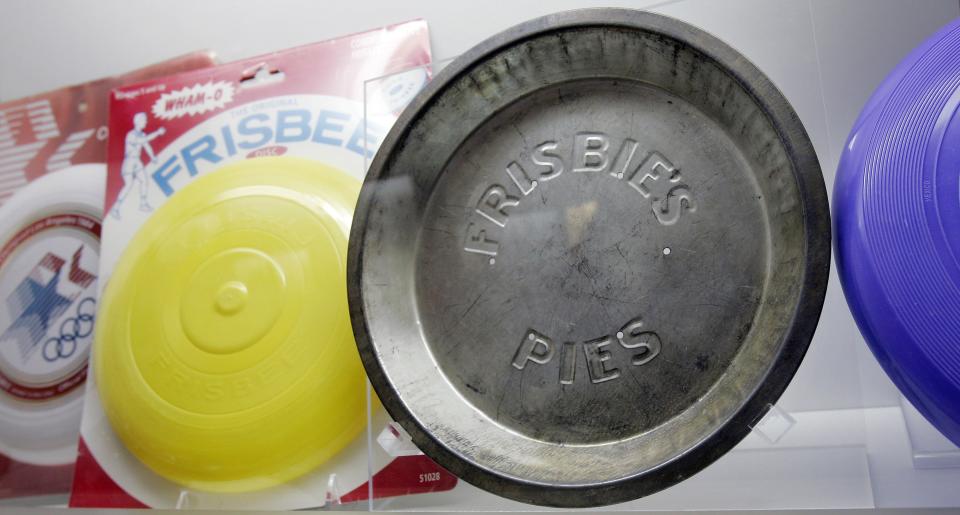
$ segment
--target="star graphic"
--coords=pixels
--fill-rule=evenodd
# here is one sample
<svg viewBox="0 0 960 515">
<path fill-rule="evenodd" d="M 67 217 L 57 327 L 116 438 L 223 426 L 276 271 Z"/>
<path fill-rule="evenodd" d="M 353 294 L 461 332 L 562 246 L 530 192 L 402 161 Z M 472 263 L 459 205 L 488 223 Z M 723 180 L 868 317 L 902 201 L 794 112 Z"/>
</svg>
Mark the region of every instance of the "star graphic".
<svg viewBox="0 0 960 515">
<path fill-rule="evenodd" d="M 32 301 L 20 315 L 19 319 L 25 319 L 31 316 L 37 316 L 44 332 L 48 330 L 51 318 L 55 313 L 59 313 L 61 307 L 66 307 L 70 305 L 70 300 L 58 293 L 57 288 L 59 281 L 60 274 L 59 270 L 45 286 L 40 284 L 31 278 L 27 278 L 27 284 L 30 290 Z"/>
</svg>

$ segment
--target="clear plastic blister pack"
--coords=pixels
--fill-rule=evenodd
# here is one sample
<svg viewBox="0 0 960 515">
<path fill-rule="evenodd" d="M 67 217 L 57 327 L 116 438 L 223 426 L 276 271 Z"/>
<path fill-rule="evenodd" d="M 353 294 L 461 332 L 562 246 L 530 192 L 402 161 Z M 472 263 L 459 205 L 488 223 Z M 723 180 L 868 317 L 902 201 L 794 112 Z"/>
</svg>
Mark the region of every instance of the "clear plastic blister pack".
<svg viewBox="0 0 960 515">
<path fill-rule="evenodd" d="M 376 151 L 377 142 L 396 115 L 390 110 L 368 118 L 363 115 L 363 80 L 370 75 L 430 61 L 427 23 L 417 20 L 118 89 L 112 93 L 101 282 L 101 316 L 96 333 L 71 507 L 290 510 L 354 503 L 366 499 L 370 473 L 398 473 L 387 460 L 372 471 L 367 466 L 365 377 L 351 335 L 345 279 L 350 218 L 363 175 L 362 162 Z M 407 485 L 412 474 L 400 469 L 401 483 Z M 421 491 L 417 484 L 394 495 Z"/>
</svg>

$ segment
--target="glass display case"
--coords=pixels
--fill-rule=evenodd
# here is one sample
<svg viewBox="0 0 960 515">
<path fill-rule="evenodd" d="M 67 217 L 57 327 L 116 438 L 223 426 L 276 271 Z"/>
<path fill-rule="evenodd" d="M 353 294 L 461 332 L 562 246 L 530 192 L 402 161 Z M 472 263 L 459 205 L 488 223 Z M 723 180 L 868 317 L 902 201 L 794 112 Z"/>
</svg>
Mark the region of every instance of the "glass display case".
<svg viewBox="0 0 960 515">
<path fill-rule="evenodd" d="M 733 449 L 695 475 L 647 497 L 606 507 L 616 511 L 731 510 L 739 511 L 838 510 L 960 508 L 960 450 L 944 437 L 898 392 L 867 347 L 846 304 L 836 270 L 832 266 L 820 322 L 805 357 L 785 392 L 762 419 L 749 423 L 749 434 Z M 927 37 L 960 14 L 956 1 L 914 3 L 891 0 L 723 0 L 647 0 L 624 5 L 676 18 L 712 34 L 745 56 L 774 83 L 796 112 L 815 149 L 829 196 L 848 133 L 863 104 L 890 70 Z M 361 489 L 346 489 L 334 473 L 324 482 L 324 504 L 313 509 L 335 511 L 540 511 L 550 509 L 509 500 L 485 491 L 438 468 L 419 450 L 400 424 L 390 419 L 368 383 L 366 440 L 352 444 L 366 449 L 369 474 Z M 473 5 L 452 7 L 438 2 L 419 1 L 388 7 L 372 2 L 354 6 L 356 12 L 375 19 L 364 26 L 400 21 L 418 16 L 427 20 L 432 31 L 433 63 L 364 81 L 363 120 L 372 124 L 398 116 L 424 86 L 471 45 L 506 28 L 549 11 L 594 6 L 592 2 L 532 3 L 510 6 Z M 35 513 L 66 509 L 67 494 L 0 501 L 0 510 L 14 512 L 26 505 Z M 288 12 L 304 11 L 289 22 L 295 31 L 323 13 L 323 7 L 280 2 Z M 60 20 L 70 14 L 58 4 L 44 3 L 44 17 Z M 199 506 L 185 490 L 175 509 L 188 511 Z M 283 41 L 283 27 L 270 25 L 262 36 Z M 41 52 L 27 44 L 19 50 L 5 44 L 2 54 Z M 216 29 L 240 39 L 244 27 Z M 354 175 L 364 176 L 372 161 L 369 155 Z M 0 83 L 15 84 L 21 77 L 6 75 Z M 245 52 L 248 46 L 238 45 L 222 53 Z M 350 6 L 336 6 L 337 13 L 350 16 Z M 42 56 L 55 67 L 60 56 Z M 317 40 L 341 35 L 317 32 Z M 375 148 L 381 143 L 364 141 L 364 148 Z M 248 2 L 265 10 L 266 3 Z M 144 17 L 143 24 L 161 23 Z M 349 484 L 363 483 L 353 476 Z"/>
</svg>

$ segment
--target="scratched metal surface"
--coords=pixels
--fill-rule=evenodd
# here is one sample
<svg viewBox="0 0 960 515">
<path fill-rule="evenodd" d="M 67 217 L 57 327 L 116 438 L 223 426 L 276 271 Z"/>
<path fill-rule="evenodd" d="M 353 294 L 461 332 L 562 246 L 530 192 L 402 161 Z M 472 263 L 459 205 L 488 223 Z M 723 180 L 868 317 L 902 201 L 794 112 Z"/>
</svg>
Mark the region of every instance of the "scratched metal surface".
<svg viewBox="0 0 960 515">
<path fill-rule="evenodd" d="M 665 17 L 628 10 L 601 9 L 563 13 L 534 20 L 491 38 L 447 67 L 409 107 L 382 146 L 365 183 L 353 224 L 348 273 L 353 321 L 359 348 L 377 394 L 424 452 L 471 483 L 515 500 L 555 506 L 591 506 L 625 501 L 660 490 L 700 470 L 732 447 L 782 392 L 802 358 L 819 317 L 829 269 L 829 218 L 823 181 L 814 151 L 796 115 L 776 88 L 742 56 L 702 31 Z"/>
</svg>

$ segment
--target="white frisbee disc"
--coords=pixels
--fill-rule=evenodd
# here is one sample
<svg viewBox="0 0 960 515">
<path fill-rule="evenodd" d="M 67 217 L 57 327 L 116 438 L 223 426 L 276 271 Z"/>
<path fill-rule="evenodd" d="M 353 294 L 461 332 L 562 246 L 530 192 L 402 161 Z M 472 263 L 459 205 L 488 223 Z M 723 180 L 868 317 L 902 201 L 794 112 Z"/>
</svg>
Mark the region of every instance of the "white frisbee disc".
<svg viewBox="0 0 960 515">
<path fill-rule="evenodd" d="M 102 163 L 69 167 L 40 177 L 12 196 L 0 209 L 0 452 L 18 461 L 38 465 L 58 465 L 74 462 L 81 415 L 83 390 L 96 310 L 97 280 L 106 170 Z"/>
</svg>

